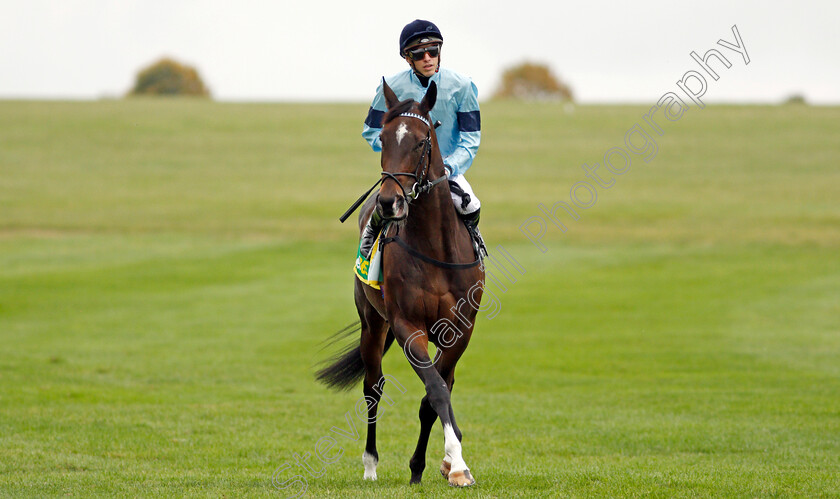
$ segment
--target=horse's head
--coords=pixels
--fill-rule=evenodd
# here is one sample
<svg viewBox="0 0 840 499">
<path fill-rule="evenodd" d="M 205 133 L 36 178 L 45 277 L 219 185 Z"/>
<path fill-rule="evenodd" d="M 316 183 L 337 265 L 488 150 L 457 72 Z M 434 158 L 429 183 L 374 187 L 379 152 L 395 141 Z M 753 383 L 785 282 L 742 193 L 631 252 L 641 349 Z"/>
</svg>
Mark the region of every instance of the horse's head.
<svg viewBox="0 0 840 499">
<path fill-rule="evenodd" d="M 421 103 L 411 100 L 399 101 L 396 95 L 383 78 L 383 90 L 387 108 L 380 135 L 382 146 L 381 162 L 383 179 L 377 198 L 377 208 L 384 219 L 402 220 L 408 216 L 408 205 L 419 193 L 418 189 L 426 179 L 432 166 L 432 157 L 434 138 L 434 131 L 429 118 L 429 112 L 435 104 L 437 93 L 436 84 L 432 81 Z"/>
</svg>

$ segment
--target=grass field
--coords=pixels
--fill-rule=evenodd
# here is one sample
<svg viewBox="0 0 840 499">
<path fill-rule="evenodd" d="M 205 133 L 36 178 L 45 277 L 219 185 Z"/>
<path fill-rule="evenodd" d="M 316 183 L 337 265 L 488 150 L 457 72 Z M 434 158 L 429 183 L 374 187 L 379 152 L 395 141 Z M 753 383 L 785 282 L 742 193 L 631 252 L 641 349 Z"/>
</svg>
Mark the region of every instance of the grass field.
<svg viewBox="0 0 840 499">
<path fill-rule="evenodd" d="M 569 188 L 585 178 L 581 163 L 600 163 L 648 107 L 584 106 L 567 115 L 559 105 L 483 104 L 483 145 L 469 178 L 483 204 L 482 230 L 491 247 L 502 244 L 527 271 L 499 297 L 502 309 L 492 321 L 482 316 L 459 370 L 453 402 L 464 437 L 464 453 L 479 484 L 468 490 L 451 490 L 435 471 L 442 453 L 442 431 L 433 430 L 424 485 L 409 488 L 407 464 L 417 438 L 421 384 L 397 349 L 387 355 L 383 369 L 406 385 L 379 419 L 379 481 L 362 481 L 363 427 L 359 442 L 339 438 L 343 456 L 306 476 L 309 497 L 837 497 L 840 487 L 840 108 L 745 106 L 709 106 L 663 126 L 656 157 L 647 164 L 637 159 L 565 233 L 548 228 L 543 254 L 518 229 L 543 204 L 569 200 Z M 352 411 L 362 389 L 336 395 L 312 381 L 313 366 L 330 352 L 319 350 L 324 339 L 356 318 L 351 295 L 356 238 L 355 224 L 338 224 L 337 217 L 378 176 L 378 160 L 359 136 L 366 105 L 225 104 L 187 100 L 91 102 L 0 102 L 0 496 L 284 497 L 271 483 L 274 470 L 308 452 Z"/>
</svg>

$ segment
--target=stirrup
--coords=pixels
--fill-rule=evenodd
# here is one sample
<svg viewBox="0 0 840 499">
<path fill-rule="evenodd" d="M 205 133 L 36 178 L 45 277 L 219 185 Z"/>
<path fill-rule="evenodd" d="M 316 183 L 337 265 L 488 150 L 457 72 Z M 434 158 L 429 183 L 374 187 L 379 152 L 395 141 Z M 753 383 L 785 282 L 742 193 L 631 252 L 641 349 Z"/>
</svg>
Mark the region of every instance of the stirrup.
<svg viewBox="0 0 840 499">
<path fill-rule="evenodd" d="M 475 252 L 478 258 L 482 260 L 488 256 L 488 252 L 482 236 L 478 228 L 478 224 L 480 219 L 480 208 L 471 214 L 459 214 L 459 216 L 464 223 L 471 237 Z"/>
<path fill-rule="evenodd" d="M 464 225 L 466 225 L 470 233 L 474 248 L 475 252 L 479 259 L 484 259 L 488 256 L 488 252 L 482 236 L 477 226 L 468 223 Z"/>
</svg>

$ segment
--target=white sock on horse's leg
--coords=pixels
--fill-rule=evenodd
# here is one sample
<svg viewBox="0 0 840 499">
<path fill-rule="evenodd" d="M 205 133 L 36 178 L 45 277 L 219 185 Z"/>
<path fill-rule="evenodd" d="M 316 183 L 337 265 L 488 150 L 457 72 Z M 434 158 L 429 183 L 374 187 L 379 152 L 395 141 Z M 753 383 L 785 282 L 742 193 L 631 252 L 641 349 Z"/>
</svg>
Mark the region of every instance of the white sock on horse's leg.
<svg viewBox="0 0 840 499">
<path fill-rule="evenodd" d="M 456 435 L 452 426 L 448 424 L 444 424 L 445 449 L 446 457 L 450 459 L 451 468 L 451 472 L 455 472 L 467 470 L 469 469 L 462 457 L 462 449 L 461 444 Z"/>
<path fill-rule="evenodd" d="M 365 451 L 362 457 L 363 463 L 365 468 L 364 475 L 364 479 L 373 481 L 377 480 L 376 468 L 378 463 L 377 458 L 373 455 Z"/>
</svg>

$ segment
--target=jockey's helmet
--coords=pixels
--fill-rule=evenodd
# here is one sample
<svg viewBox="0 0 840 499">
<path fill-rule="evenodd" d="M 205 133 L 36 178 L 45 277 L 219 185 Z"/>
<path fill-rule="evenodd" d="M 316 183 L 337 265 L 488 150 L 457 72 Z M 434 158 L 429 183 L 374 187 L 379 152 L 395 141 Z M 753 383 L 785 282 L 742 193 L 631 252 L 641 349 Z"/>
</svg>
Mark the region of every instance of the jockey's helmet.
<svg viewBox="0 0 840 499">
<path fill-rule="evenodd" d="M 411 46 L 434 42 L 438 42 L 442 44 L 443 40 L 442 34 L 436 25 L 429 21 L 417 19 L 403 27 L 400 37 L 400 57 L 406 57 L 406 50 Z"/>
</svg>

